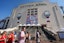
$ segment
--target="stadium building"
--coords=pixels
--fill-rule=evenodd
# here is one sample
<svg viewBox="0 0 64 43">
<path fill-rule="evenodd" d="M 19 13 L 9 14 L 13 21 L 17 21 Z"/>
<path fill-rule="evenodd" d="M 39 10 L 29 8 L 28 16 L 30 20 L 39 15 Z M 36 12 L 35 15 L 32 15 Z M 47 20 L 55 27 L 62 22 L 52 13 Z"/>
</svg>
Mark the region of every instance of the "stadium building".
<svg viewBox="0 0 64 43">
<path fill-rule="evenodd" d="M 17 8 L 13 9 L 12 15 L 10 16 L 10 20 L 8 26 L 8 28 L 12 28 L 17 26 L 20 25 L 32 26 L 36 25 L 34 26 L 40 26 L 47 27 L 45 28 L 53 32 L 55 32 L 59 31 L 59 30 L 64 27 L 64 23 L 63 18 L 60 11 L 60 7 L 56 4 L 58 3 L 51 3 L 48 1 L 44 1 L 42 2 L 29 3 L 27 4 L 19 5 Z"/>
<path fill-rule="evenodd" d="M 63 19 L 63 16 L 61 15 L 60 7 L 57 5 L 57 3 L 52 3 L 46 0 L 46 1 L 43 1 L 43 2 L 33 2 L 33 3 L 28 3 L 28 4 L 19 5 L 19 6 L 13 9 L 13 11 L 12 11 L 12 15 L 10 16 L 10 18 L 9 18 L 9 22 L 7 27 L 7 30 L 6 31 L 10 31 L 15 29 L 15 30 L 18 29 L 19 30 L 19 28 L 21 29 L 22 27 L 26 27 L 28 32 L 29 31 L 30 33 L 35 34 L 36 31 L 36 29 L 38 27 L 40 31 L 43 34 L 43 32 L 42 31 L 44 31 L 45 34 L 45 30 L 47 34 L 50 33 L 52 36 L 53 34 L 57 34 L 58 31 L 62 30 L 64 28 L 64 19 Z M 46 39 L 47 40 L 47 38 L 45 38 L 47 36 L 43 35 L 44 39 Z M 52 37 L 52 39 L 55 39 Z M 10 29 L 8 30 L 8 28 Z M 14 28 L 14 27 L 16 27 Z M 43 30 L 43 29 L 45 29 Z M 16 28 L 16 29 L 15 28 Z M 51 38 L 51 37 L 50 37 Z"/>
</svg>

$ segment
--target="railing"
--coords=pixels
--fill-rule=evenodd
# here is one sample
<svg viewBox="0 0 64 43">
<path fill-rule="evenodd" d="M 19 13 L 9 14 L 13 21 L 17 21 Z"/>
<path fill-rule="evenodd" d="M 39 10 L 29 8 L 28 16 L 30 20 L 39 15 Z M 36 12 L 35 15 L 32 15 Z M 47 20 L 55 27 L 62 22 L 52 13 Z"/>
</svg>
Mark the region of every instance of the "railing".
<svg viewBox="0 0 64 43">
<path fill-rule="evenodd" d="M 54 36 L 55 34 L 50 31 L 49 31 L 46 29 L 42 29 L 42 30 L 46 36 L 50 41 L 56 41 L 56 37 Z"/>
<path fill-rule="evenodd" d="M 18 29 L 18 27 L 13 27 L 15 28 L 10 28 L 4 29 L 0 29 L 0 33 L 1 32 L 7 31 L 5 32 L 13 31 Z"/>
</svg>

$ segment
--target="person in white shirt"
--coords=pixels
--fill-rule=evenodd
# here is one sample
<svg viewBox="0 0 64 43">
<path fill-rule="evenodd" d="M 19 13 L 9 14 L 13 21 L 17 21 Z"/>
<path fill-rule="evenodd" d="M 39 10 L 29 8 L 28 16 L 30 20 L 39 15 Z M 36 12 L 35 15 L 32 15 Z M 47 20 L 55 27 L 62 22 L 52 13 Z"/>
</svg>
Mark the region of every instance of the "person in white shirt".
<svg viewBox="0 0 64 43">
<path fill-rule="evenodd" d="M 20 39 L 19 43 L 25 43 L 25 28 L 22 28 L 20 35 L 21 33 L 20 38 Z"/>
</svg>

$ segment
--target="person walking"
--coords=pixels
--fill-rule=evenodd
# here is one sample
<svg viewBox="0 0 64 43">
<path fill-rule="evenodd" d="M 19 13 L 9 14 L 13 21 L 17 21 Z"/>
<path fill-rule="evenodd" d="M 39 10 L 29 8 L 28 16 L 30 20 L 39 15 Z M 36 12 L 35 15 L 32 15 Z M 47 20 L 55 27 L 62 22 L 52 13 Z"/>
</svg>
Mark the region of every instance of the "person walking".
<svg viewBox="0 0 64 43">
<path fill-rule="evenodd" d="M 10 34 L 9 32 L 8 39 L 7 43 L 15 43 L 14 40 L 15 42 L 15 37 L 13 32 L 11 32 Z"/>
<path fill-rule="evenodd" d="M 25 43 L 25 36 L 26 38 L 25 33 L 25 28 L 22 28 L 20 35 L 20 39 L 19 43 Z"/>
<path fill-rule="evenodd" d="M 40 33 L 38 29 L 37 28 L 36 37 L 36 43 L 40 43 Z"/>
<path fill-rule="evenodd" d="M 2 34 L 3 43 L 6 43 L 7 41 L 7 34 L 6 36 L 7 32 L 5 30 Z"/>
<path fill-rule="evenodd" d="M 0 34 L 0 43 L 5 43 L 4 41 L 4 37 L 3 39 L 2 34 Z"/>
<path fill-rule="evenodd" d="M 28 31 L 26 34 L 26 43 L 30 43 L 31 37 L 30 33 Z"/>
</svg>

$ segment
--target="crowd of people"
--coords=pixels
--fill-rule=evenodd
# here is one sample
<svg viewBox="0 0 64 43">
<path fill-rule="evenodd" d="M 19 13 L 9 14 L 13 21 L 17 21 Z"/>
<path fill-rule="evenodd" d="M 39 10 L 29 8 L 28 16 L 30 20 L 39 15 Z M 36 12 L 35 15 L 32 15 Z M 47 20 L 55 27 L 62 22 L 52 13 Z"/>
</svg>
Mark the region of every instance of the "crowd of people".
<svg viewBox="0 0 64 43">
<path fill-rule="evenodd" d="M 7 34 L 7 32 L 5 31 L 2 33 L 0 33 L 0 43 L 32 43 L 31 38 L 32 40 L 31 35 L 29 32 L 25 32 L 25 29 L 27 28 L 23 27 L 21 31 L 22 32 L 18 32 L 20 33 L 16 36 L 18 36 L 16 41 L 14 33 L 12 30 L 11 32 Z M 41 34 L 37 28 L 36 35 L 36 43 L 40 43 L 40 36 Z"/>
<path fill-rule="evenodd" d="M 4 33 L 0 33 L 0 43 L 10 43 L 14 42 L 14 33 L 11 31 L 8 35 L 6 31 L 2 32 Z"/>
</svg>

